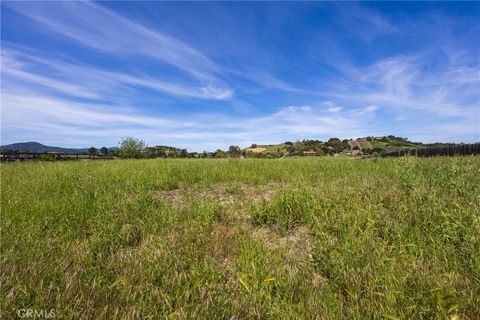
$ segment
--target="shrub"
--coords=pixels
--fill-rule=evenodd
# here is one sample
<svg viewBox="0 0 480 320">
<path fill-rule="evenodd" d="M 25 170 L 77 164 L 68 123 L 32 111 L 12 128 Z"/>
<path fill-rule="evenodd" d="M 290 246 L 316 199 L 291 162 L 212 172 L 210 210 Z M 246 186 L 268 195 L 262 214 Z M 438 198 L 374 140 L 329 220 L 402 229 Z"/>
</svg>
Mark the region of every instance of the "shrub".
<svg viewBox="0 0 480 320">
<path fill-rule="evenodd" d="M 146 146 L 144 141 L 132 137 L 128 137 L 123 139 L 120 143 L 120 144 L 119 148 L 117 152 L 120 157 L 125 158 L 139 158 L 142 156 L 142 152 L 145 148 Z"/>
</svg>

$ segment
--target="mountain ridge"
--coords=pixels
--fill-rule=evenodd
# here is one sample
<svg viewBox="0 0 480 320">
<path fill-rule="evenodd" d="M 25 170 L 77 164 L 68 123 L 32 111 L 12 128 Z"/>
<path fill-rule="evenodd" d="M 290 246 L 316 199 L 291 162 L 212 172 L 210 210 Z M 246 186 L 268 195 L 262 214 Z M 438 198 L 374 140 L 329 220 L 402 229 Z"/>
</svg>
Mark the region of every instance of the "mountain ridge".
<svg viewBox="0 0 480 320">
<path fill-rule="evenodd" d="M 14 150 L 14 151 L 27 152 L 41 153 L 48 152 L 53 152 L 76 153 L 84 153 L 88 152 L 88 148 L 69 148 L 52 146 L 48 146 L 38 142 L 34 141 L 27 142 L 22 142 L 9 144 L 0 146 L 1 149 Z M 109 150 L 114 149 L 118 149 L 115 147 L 110 147 Z"/>
</svg>

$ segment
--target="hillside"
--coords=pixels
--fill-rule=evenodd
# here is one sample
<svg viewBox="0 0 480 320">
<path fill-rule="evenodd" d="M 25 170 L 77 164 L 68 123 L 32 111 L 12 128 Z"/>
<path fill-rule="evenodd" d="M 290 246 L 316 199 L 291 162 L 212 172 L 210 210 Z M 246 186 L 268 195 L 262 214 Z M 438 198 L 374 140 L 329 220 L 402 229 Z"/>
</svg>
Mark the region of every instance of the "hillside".
<svg viewBox="0 0 480 320">
<path fill-rule="evenodd" d="M 5 145 L 0 146 L 1 149 L 14 151 L 25 152 L 32 152 L 37 153 L 52 152 L 75 153 L 86 153 L 88 150 L 88 148 L 67 148 L 61 147 L 47 146 L 37 142 L 31 141 L 33 142 L 28 142 L 16 143 Z M 116 148 L 108 148 L 111 150 Z"/>
<path fill-rule="evenodd" d="M 325 155 L 341 154 L 345 155 L 360 154 L 382 154 L 415 148 L 428 147 L 439 147 L 451 145 L 447 143 L 424 144 L 419 142 L 414 142 L 410 141 L 406 138 L 398 137 L 391 135 L 389 136 L 372 137 L 372 136 L 353 139 L 347 139 L 341 140 L 337 138 L 331 138 L 327 141 L 313 140 L 305 140 L 292 142 L 288 141 L 283 143 L 271 145 L 265 145 L 255 144 L 248 148 L 243 149 L 246 155 L 252 157 L 274 157 L 291 156 L 314 155 L 320 156 Z"/>
<path fill-rule="evenodd" d="M 347 142 L 347 143 L 350 148 L 350 149 L 354 149 L 356 146 L 359 150 L 364 149 L 373 149 L 373 146 L 371 142 L 365 139 L 358 139 L 354 140 L 351 140 Z"/>
</svg>

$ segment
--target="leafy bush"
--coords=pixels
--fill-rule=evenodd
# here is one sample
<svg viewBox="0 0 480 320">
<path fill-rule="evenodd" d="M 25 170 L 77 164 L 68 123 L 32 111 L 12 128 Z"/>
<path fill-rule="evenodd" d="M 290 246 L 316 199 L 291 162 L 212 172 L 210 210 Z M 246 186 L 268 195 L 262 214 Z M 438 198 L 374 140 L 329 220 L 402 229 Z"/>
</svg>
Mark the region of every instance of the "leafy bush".
<svg viewBox="0 0 480 320">
<path fill-rule="evenodd" d="M 120 143 L 119 148 L 117 152 L 118 156 L 122 158 L 138 158 L 142 157 L 142 152 L 145 148 L 146 146 L 144 141 L 132 137 L 128 137 L 123 139 Z"/>
</svg>

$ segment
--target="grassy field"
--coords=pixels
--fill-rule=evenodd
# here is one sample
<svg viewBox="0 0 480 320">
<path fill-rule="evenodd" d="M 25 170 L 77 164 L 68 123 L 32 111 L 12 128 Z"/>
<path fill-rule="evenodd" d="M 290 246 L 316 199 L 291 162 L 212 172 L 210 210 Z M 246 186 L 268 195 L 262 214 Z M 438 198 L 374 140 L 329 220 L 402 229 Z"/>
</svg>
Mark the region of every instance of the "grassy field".
<svg viewBox="0 0 480 320">
<path fill-rule="evenodd" d="M 128 160 L 44 163 L 14 163 L 1 166 L 1 319 L 15 318 L 17 308 L 54 309 L 59 319 L 234 319 L 420 319 L 480 319 L 480 157 L 412 158 L 361 160 L 325 158 L 267 160 L 251 159 L 229 160 Z"/>
</svg>

